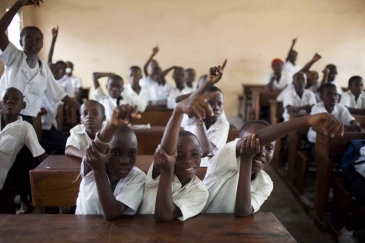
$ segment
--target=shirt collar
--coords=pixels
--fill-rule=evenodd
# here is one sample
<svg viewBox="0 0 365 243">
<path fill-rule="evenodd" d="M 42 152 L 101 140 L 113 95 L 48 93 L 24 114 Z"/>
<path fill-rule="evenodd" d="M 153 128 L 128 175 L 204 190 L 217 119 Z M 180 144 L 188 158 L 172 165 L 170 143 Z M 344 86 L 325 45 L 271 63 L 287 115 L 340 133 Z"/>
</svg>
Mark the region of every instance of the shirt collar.
<svg viewBox="0 0 365 243">
<path fill-rule="evenodd" d="M 37 60 L 39 65 L 40 74 L 44 76 L 46 72 L 45 67 L 45 65 L 43 65 L 43 61 L 37 56 Z M 23 67 L 27 67 L 28 65 L 27 60 L 26 62 L 27 56 L 26 54 L 23 50 L 24 55 L 23 56 Z"/>
<path fill-rule="evenodd" d="M 0 132 L 6 130 L 8 128 L 16 125 L 23 121 L 22 117 L 20 116 L 18 116 L 17 120 L 13 122 L 6 125 L 2 131 L 1 128 L 1 117 L 2 117 L 0 113 Z"/>
</svg>

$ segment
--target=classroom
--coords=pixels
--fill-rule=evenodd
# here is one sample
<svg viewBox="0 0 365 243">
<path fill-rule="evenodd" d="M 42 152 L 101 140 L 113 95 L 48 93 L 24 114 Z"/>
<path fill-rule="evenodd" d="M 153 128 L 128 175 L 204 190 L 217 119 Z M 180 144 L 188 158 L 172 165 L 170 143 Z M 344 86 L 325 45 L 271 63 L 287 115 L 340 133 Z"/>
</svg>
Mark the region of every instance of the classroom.
<svg viewBox="0 0 365 243">
<path fill-rule="evenodd" d="M 66 242 L 83 241 L 173 242 L 365 242 L 365 93 L 363 82 L 365 57 L 358 56 L 365 47 L 365 2 L 361 0 L 346 1 L 336 0 L 268 0 L 194 1 L 138 0 L 134 1 L 2 0 L 0 4 L 0 211 L 0 242 Z"/>
</svg>

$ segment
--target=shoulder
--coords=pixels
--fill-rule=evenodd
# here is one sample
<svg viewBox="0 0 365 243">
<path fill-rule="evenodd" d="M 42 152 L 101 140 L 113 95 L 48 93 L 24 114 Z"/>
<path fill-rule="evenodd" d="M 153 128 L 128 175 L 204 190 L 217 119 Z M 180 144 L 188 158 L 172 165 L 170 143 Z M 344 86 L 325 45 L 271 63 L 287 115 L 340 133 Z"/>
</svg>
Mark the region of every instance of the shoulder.
<svg viewBox="0 0 365 243">
<path fill-rule="evenodd" d="M 83 134 L 85 132 L 85 128 L 83 124 L 78 124 L 80 125 L 77 125 L 70 130 L 70 133 L 73 134 Z"/>
<path fill-rule="evenodd" d="M 191 183 L 188 188 L 190 192 L 191 191 L 198 191 L 203 193 L 207 193 L 207 194 L 209 193 L 207 188 L 205 184 L 196 176 L 195 175 L 192 179 Z"/>
<path fill-rule="evenodd" d="M 139 167 L 134 166 L 133 168 L 128 175 L 129 179 L 130 177 L 134 183 L 139 182 L 143 182 L 143 184 L 146 180 L 146 175 L 143 171 L 138 168 Z"/>
<path fill-rule="evenodd" d="M 265 184 L 273 184 L 273 180 L 272 182 L 271 178 L 265 171 L 261 170 L 258 174 L 262 179 Z"/>
</svg>

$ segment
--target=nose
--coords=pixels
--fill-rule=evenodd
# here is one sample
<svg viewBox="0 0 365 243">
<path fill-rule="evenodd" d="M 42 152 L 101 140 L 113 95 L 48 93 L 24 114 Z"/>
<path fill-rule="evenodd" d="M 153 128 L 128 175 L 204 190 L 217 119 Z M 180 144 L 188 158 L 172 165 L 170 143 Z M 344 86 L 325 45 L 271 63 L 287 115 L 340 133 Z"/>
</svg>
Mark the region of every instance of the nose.
<svg viewBox="0 0 365 243">
<path fill-rule="evenodd" d="M 123 165 L 128 165 L 129 164 L 128 157 L 126 156 L 120 156 L 119 161 L 120 164 Z"/>
</svg>

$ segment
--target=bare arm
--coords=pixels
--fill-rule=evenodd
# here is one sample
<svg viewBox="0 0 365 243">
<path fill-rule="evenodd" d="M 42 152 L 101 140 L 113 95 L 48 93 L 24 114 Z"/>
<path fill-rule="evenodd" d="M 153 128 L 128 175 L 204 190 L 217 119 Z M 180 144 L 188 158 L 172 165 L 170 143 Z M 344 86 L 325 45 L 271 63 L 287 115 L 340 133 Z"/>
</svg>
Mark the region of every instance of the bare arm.
<svg viewBox="0 0 365 243">
<path fill-rule="evenodd" d="M 53 28 L 52 31 L 52 39 L 50 49 L 48 54 L 48 58 L 47 60 L 49 67 L 52 67 L 53 64 L 52 59 L 54 51 L 55 44 L 57 39 L 58 33 L 58 26 L 57 28 Z"/>
<path fill-rule="evenodd" d="M 162 72 L 161 73 L 161 78 L 163 78 L 163 80 L 168 73 L 176 68 L 176 66 L 173 66 L 167 69 Z"/>
<path fill-rule="evenodd" d="M 0 48 L 3 52 L 5 50 L 9 43 L 8 36 L 7 38 L 6 31 L 12 20 L 16 14 L 20 9 L 23 5 L 20 1 L 17 1 L 4 15 L 0 20 Z"/>
<path fill-rule="evenodd" d="M 300 71 L 303 72 L 308 72 L 312 65 L 316 62 L 321 58 L 323 58 L 318 54 L 316 53 L 313 57 Z"/>
<path fill-rule="evenodd" d="M 157 46 L 153 48 L 153 51 L 151 55 L 145 64 L 143 68 L 145 75 L 146 76 L 150 75 L 148 73 L 148 66 L 149 64 L 153 59 L 158 52 L 159 50 L 158 46 Z"/>
<path fill-rule="evenodd" d="M 113 73 L 99 72 L 94 72 L 92 77 L 93 79 L 94 88 L 96 89 L 100 87 L 100 84 L 98 79 L 104 77 L 109 77 L 113 75 Z"/>
<path fill-rule="evenodd" d="M 209 140 L 205 124 L 203 123 L 197 123 L 197 136 L 199 140 L 202 151 L 203 157 L 204 157 L 212 153 L 214 148 Z"/>
<path fill-rule="evenodd" d="M 61 100 L 65 103 L 65 104 L 70 106 L 74 108 L 78 111 L 80 111 L 80 104 L 78 104 L 75 100 L 71 98 L 67 95 Z"/>
<path fill-rule="evenodd" d="M 181 101 L 186 99 L 190 97 L 189 96 L 193 93 L 188 93 L 190 94 L 179 95 L 181 96 L 176 97 L 176 100 L 175 98 L 176 103 L 182 102 Z"/>
<path fill-rule="evenodd" d="M 321 86 L 327 83 L 328 83 L 328 78 L 330 71 L 328 68 L 325 68 L 323 72 L 323 78 L 321 82 Z"/>
<path fill-rule="evenodd" d="M 296 38 L 292 40 L 292 44 L 289 50 L 286 60 L 287 62 L 289 59 L 290 53 L 293 51 L 295 44 L 297 40 L 297 38 Z"/>
<path fill-rule="evenodd" d="M 66 147 L 65 151 L 65 155 L 81 158 L 83 158 L 85 152 L 82 150 L 78 149 L 71 145 L 70 145 Z M 85 174 L 87 174 L 86 172 Z"/>
</svg>

